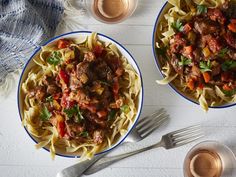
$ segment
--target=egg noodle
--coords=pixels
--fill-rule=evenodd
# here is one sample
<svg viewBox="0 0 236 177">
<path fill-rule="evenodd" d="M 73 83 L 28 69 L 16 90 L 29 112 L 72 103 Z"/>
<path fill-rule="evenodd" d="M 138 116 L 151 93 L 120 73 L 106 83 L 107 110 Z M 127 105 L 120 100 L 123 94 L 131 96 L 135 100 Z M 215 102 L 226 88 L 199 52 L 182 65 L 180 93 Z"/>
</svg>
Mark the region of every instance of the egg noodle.
<svg viewBox="0 0 236 177">
<path fill-rule="evenodd" d="M 55 76 L 58 74 L 59 70 L 58 66 L 52 65 L 45 61 L 52 52 L 56 51 L 60 52 L 63 62 L 71 54 L 65 49 L 58 49 L 55 44 L 44 46 L 42 47 L 39 55 L 35 56 L 33 59 L 36 65 L 30 70 L 27 77 L 22 85 L 22 90 L 24 94 L 23 117 L 23 124 L 31 135 L 37 140 L 36 148 L 38 149 L 44 147 L 48 148 L 50 150 L 51 156 L 54 159 L 56 153 L 61 153 L 67 155 L 81 156 L 81 160 L 93 158 L 94 154 L 112 146 L 120 137 L 124 135 L 133 123 L 137 113 L 138 99 L 141 87 L 141 82 L 139 76 L 131 65 L 114 44 L 101 41 L 96 33 L 93 33 L 84 39 L 70 39 L 74 42 L 70 45 L 76 47 L 83 52 L 92 51 L 93 47 L 98 45 L 104 48 L 107 56 L 116 56 L 121 59 L 124 72 L 120 84 L 120 88 L 122 95 L 128 104 L 128 111 L 124 112 L 118 112 L 113 122 L 109 128 L 111 129 L 111 133 L 105 135 L 106 137 L 102 144 L 95 144 L 90 137 L 85 142 L 81 143 L 73 139 L 68 139 L 60 138 L 58 134 L 57 128 L 48 122 L 43 122 L 40 118 L 39 113 L 42 108 L 35 98 L 30 98 L 27 93 L 29 93 L 31 89 L 41 85 L 44 76 L 51 75 Z"/>
<path fill-rule="evenodd" d="M 178 20 L 183 21 L 191 21 L 193 16 L 197 15 L 197 5 L 203 5 L 209 8 L 215 8 L 221 6 L 226 0 L 168 0 L 168 7 L 171 7 L 164 12 L 164 16 L 160 18 L 156 31 L 156 48 L 160 48 L 163 47 L 168 46 L 170 40 L 176 33 L 172 26 L 173 23 Z M 208 110 L 208 106 L 216 106 L 231 102 L 236 102 L 236 94 L 229 97 L 225 95 L 222 91 L 218 86 L 212 87 L 205 87 L 202 89 L 196 89 L 195 91 L 188 89 L 186 83 L 181 80 L 181 76 L 175 72 L 168 62 L 160 57 L 159 59 L 162 69 L 162 74 L 166 77 L 162 80 L 155 81 L 159 84 L 164 85 L 171 83 L 179 90 L 181 90 L 181 93 L 194 100 L 198 100 L 201 107 L 206 111 Z M 231 2 L 236 2 L 235 0 L 231 0 Z"/>
</svg>

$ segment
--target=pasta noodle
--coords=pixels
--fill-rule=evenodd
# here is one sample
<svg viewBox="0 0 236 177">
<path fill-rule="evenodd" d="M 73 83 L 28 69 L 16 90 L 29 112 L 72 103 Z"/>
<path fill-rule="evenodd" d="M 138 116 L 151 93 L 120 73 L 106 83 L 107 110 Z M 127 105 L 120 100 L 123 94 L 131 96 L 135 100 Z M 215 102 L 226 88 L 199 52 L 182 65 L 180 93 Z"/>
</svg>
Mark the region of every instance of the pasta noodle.
<svg viewBox="0 0 236 177">
<path fill-rule="evenodd" d="M 61 138 L 58 132 L 58 127 L 47 121 L 43 121 L 40 117 L 40 112 L 42 112 L 42 104 L 35 97 L 31 97 L 30 94 L 33 89 L 43 85 L 43 79 L 48 76 L 56 78 L 60 70 L 60 66 L 47 62 L 49 57 L 56 51 L 57 55 L 61 56 L 63 62 L 67 61 L 69 58 L 73 58 L 74 54 L 67 48 L 63 48 L 61 49 L 57 48 L 55 43 L 43 47 L 39 54 L 33 60 L 35 65 L 29 72 L 27 78 L 23 81 L 22 88 L 24 95 L 23 118 L 22 122 L 29 132 L 39 143 L 35 145 L 37 149 L 44 147 L 50 150 L 51 156 L 53 159 L 56 153 L 60 153 L 73 156 L 81 155 L 81 159 L 89 159 L 93 157 L 95 153 L 97 153 L 115 144 L 120 137 L 123 136 L 132 125 L 137 114 L 137 110 L 139 95 L 141 87 L 141 81 L 139 76 L 134 69 L 131 64 L 129 64 L 127 60 L 119 51 L 115 44 L 109 43 L 105 43 L 101 41 L 96 33 L 93 33 L 89 36 L 82 39 L 69 39 L 72 41 L 69 46 L 77 48 L 80 52 L 85 53 L 93 50 L 96 46 L 101 46 L 106 52 L 105 58 L 117 57 L 122 61 L 121 65 L 124 71 L 120 79 L 120 93 L 119 97 L 123 100 L 121 104 L 125 104 L 129 107 L 123 112 L 118 110 L 114 119 L 108 128 L 110 132 L 106 136 L 102 143 L 99 144 L 95 143 L 90 135 L 83 141 L 78 141 L 73 138 Z M 58 116 L 57 113 L 54 115 L 55 111 L 52 116 Z M 70 67 L 69 63 L 68 65 L 64 67 Z"/>
<path fill-rule="evenodd" d="M 161 14 L 158 22 L 156 27 L 155 36 L 155 43 L 156 53 L 158 57 L 158 61 L 161 67 L 162 73 L 164 75 L 164 79 L 155 81 L 159 84 L 165 85 L 170 83 L 180 91 L 184 95 L 196 102 L 199 102 L 200 106 L 207 112 L 209 106 L 219 106 L 230 103 L 235 102 L 236 95 L 233 91 L 228 94 L 220 87 L 216 85 L 210 86 L 207 79 L 206 85 L 202 88 L 190 89 L 190 85 L 184 81 L 185 74 L 179 74 L 173 66 L 175 64 L 170 64 L 170 56 L 171 50 L 170 49 L 167 53 L 166 48 L 170 48 L 171 43 L 173 43 L 173 38 L 178 35 L 178 32 L 183 33 L 189 40 L 189 36 L 185 35 L 189 32 L 183 32 L 184 24 L 182 27 L 182 22 L 185 22 L 187 24 L 193 24 L 199 14 L 199 10 L 198 8 L 202 8 L 200 10 L 211 9 L 219 8 L 224 6 L 229 1 L 225 0 L 168 0 L 168 3 Z M 185 64 L 191 69 L 191 65 L 197 65 L 192 62 L 192 58 L 189 59 L 177 52 L 176 56 L 181 55 L 181 59 L 188 60 L 193 63 L 189 64 Z M 211 51 L 207 50 L 208 54 L 203 54 L 207 56 Z M 193 26 L 190 30 L 195 29 L 197 27 Z M 216 21 L 213 16 L 211 20 Z M 206 60 L 209 58 L 205 57 L 206 58 L 200 60 Z M 236 1 L 232 0 L 231 2 L 236 3 Z M 194 46 L 196 44 L 187 44 Z M 213 54 L 217 54 L 214 50 Z M 178 61 L 175 65 L 179 65 Z M 225 50 L 229 49 L 227 46 Z M 180 63 L 180 56 L 178 59 Z M 214 58 L 208 60 L 215 60 Z M 212 72 L 209 68 L 208 71 Z M 202 15 L 200 18 L 205 15 L 200 14 Z M 172 26 L 175 24 L 178 26 Z M 224 68 L 220 70 L 222 70 L 225 71 Z"/>
</svg>

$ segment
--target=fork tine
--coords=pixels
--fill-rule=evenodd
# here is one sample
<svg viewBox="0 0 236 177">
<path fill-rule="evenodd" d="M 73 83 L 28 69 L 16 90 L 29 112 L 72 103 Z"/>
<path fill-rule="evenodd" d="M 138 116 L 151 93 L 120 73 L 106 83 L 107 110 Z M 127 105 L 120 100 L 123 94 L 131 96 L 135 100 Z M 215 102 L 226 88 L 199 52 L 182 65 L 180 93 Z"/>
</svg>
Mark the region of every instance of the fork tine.
<svg viewBox="0 0 236 177">
<path fill-rule="evenodd" d="M 167 112 L 164 110 L 166 109 L 162 108 L 158 110 L 153 113 L 152 114 L 145 117 L 138 122 L 136 126 L 137 128 L 142 126 L 148 122 L 148 121 L 154 119 L 152 118 L 156 118 L 161 115 Z"/>
<path fill-rule="evenodd" d="M 157 120 L 151 121 L 150 121 L 142 127 L 137 128 L 137 131 L 141 134 L 143 134 L 153 127 L 157 125 L 157 126 L 161 124 L 161 122 L 168 118 L 169 115 L 164 114 L 164 115 L 159 116 Z"/>
<path fill-rule="evenodd" d="M 192 137 L 192 138 L 185 140 L 181 142 L 176 143 L 174 146 L 174 147 L 178 147 L 189 143 L 199 139 L 205 136 L 203 135 L 205 134 L 200 134 L 200 135 Z"/>
<path fill-rule="evenodd" d="M 156 124 L 152 125 L 152 126 L 149 131 L 148 131 L 145 133 L 141 133 L 142 138 L 146 138 L 148 136 L 160 126 L 166 122 L 167 122 L 168 118 L 169 120 L 169 115 L 165 115 L 167 116 L 163 117 L 163 119 L 162 119 Z"/>
<path fill-rule="evenodd" d="M 173 143 L 176 143 L 174 144 L 178 143 L 183 142 L 187 140 L 191 139 L 195 137 L 197 137 L 201 135 L 204 135 L 203 132 L 200 132 L 196 133 L 192 133 L 194 134 L 184 136 L 177 139 L 173 139 Z"/>
<path fill-rule="evenodd" d="M 194 129 L 183 132 L 178 133 L 171 136 L 172 138 L 177 139 L 181 138 L 182 137 L 186 137 L 191 136 L 198 133 L 203 132 L 201 128 L 198 128 Z"/>
<path fill-rule="evenodd" d="M 189 131 L 196 129 L 202 128 L 201 127 L 201 125 L 199 124 L 191 126 L 190 126 L 186 128 L 181 129 L 176 131 L 174 131 L 170 133 L 168 133 L 168 134 L 173 136 L 179 134 Z"/>
</svg>

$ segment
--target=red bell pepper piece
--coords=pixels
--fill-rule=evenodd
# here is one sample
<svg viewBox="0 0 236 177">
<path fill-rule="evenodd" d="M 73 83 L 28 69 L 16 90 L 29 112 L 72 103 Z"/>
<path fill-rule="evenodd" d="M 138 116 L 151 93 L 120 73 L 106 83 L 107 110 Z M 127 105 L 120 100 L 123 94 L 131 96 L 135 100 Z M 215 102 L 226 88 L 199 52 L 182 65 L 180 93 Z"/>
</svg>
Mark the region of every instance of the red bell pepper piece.
<svg viewBox="0 0 236 177">
<path fill-rule="evenodd" d="M 63 121 L 59 121 L 57 125 L 57 129 L 60 137 L 64 137 L 64 136 L 66 132 L 65 126 L 65 122 Z"/>
<path fill-rule="evenodd" d="M 61 49 L 66 48 L 70 45 L 70 41 L 65 39 L 59 39 L 57 45 L 58 49 Z"/>
<path fill-rule="evenodd" d="M 64 70 L 60 70 L 59 75 L 60 79 L 64 81 L 66 85 L 67 84 L 69 83 L 69 76 Z"/>
</svg>

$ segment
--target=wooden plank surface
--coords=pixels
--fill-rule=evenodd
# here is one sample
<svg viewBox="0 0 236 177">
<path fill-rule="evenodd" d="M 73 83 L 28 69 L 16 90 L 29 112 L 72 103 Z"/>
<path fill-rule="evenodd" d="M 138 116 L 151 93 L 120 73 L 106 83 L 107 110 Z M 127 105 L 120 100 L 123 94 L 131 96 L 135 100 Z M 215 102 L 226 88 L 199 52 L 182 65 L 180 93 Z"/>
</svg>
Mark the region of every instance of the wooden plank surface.
<svg viewBox="0 0 236 177">
<path fill-rule="evenodd" d="M 142 117 L 161 107 L 166 108 L 171 117 L 170 122 L 143 141 L 135 144 L 130 144 L 127 146 L 122 146 L 116 149 L 113 154 L 130 151 L 157 142 L 164 133 L 196 123 L 202 123 L 206 131 L 206 136 L 203 140 L 216 140 L 228 144 L 236 153 L 235 140 L 236 129 L 235 112 L 234 107 L 225 109 L 212 109 L 207 113 L 203 112 L 198 106 L 189 102 L 178 95 L 168 86 L 159 86 L 154 81 L 161 78 L 160 74 L 155 65 L 154 59 L 151 46 L 153 26 L 157 15 L 162 6 L 166 0 L 140 0 L 138 8 L 134 15 L 126 21 L 120 24 L 112 25 L 105 25 L 88 16 L 78 19 L 85 29 L 100 32 L 113 38 L 124 45 L 132 54 L 140 67 L 143 76 L 144 86 L 144 105 L 142 113 Z M 76 159 L 72 159 L 56 157 L 55 162 L 51 160 L 48 152 L 44 150 L 35 150 L 34 143 L 27 135 L 21 124 L 17 110 L 16 95 L 15 89 L 7 99 L 1 100 L 0 105 L 1 118 L 0 129 L 0 177 L 54 177 L 58 171 L 79 161 Z M 101 177 L 142 177 L 146 176 L 151 177 L 183 177 L 182 168 L 183 160 L 187 152 L 197 141 L 186 146 L 168 151 L 161 149 L 154 150 L 137 155 L 119 162 L 104 170 L 103 170 L 92 176 Z"/>
</svg>

